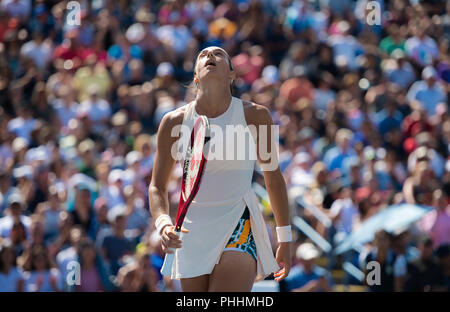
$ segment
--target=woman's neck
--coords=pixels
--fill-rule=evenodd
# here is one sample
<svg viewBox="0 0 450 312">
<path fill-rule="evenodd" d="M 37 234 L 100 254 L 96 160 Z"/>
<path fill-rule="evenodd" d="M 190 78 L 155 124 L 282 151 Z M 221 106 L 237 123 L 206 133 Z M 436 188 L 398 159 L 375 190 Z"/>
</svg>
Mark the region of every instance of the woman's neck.
<svg viewBox="0 0 450 312">
<path fill-rule="evenodd" d="M 83 263 L 83 269 L 88 270 L 94 267 L 95 266 L 95 262 L 94 261 L 90 262 L 86 261 L 88 262 Z"/>
<path fill-rule="evenodd" d="M 203 88 L 198 90 L 196 98 L 196 109 L 197 113 L 201 115 L 205 115 L 210 118 L 214 118 L 224 113 L 228 108 L 228 106 L 231 101 L 232 96 L 229 89 L 219 88 Z"/>
</svg>

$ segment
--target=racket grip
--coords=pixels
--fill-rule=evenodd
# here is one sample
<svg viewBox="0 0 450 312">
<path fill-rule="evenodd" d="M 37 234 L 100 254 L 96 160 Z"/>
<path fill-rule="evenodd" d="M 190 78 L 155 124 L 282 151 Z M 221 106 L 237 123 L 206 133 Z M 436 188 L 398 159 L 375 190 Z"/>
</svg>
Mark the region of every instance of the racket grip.
<svg viewBox="0 0 450 312">
<path fill-rule="evenodd" d="M 161 272 L 162 275 L 167 276 L 171 276 L 172 266 L 174 260 L 175 254 L 175 249 L 170 249 L 174 252 L 172 253 L 166 253 L 163 265 L 160 272 Z"/>
</svg>

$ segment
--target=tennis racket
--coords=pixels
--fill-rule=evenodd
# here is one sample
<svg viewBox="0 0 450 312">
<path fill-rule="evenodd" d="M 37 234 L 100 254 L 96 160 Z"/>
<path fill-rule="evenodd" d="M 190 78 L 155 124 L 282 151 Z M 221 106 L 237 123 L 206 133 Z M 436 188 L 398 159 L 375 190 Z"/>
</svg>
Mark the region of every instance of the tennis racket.
<svg viewBox="0 0 450 312">
<path fill-rule="evenodd" d="M 193 129 L 191 133 L 190 142 L 188 147 L 183 165 L 183 173 L 180 198 L 175 226 L 175 230 L 178 234 L 181 230 L 182 225 L 188 209 L 191 203 L 198 191 L 205 166 L 206 166 L 207 158 L 206 144 L 209 139 L 210 133 L 210 129 L 209 122 L 206 116 L 199 116 L 195 121 Z M 172 248 L 173 253 L 166 253 L 164 262 L 161 270 L 161 274 L 167 276 L 171 275 L 173 261 L 175 256 L 175 250 Z"/>
</svg>

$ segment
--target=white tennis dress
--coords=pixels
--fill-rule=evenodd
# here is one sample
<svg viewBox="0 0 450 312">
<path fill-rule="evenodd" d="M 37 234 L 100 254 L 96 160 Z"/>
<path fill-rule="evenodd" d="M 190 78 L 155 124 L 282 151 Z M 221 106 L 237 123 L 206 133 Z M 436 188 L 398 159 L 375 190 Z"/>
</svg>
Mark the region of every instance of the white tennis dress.
<svg viewBox="0 0 450 312">
<path fill-rule="evenodd" d="M 272 273 L 278 271 L 279 267 L 275 260 L 269 239 L 267 229 L 254 192 L 251 187 L 251 183 L 255 162 L 255 157 L 247 157 L 243 160 L 226 160 L 208 159 L 207 163 L 199 190 L 188 211 L 184 221 L 183 226 L 191 232 L 187 233 L 180 233 L 182 248 L 176 249 L 171 279 L 189 278 L 212 273 L 214 267 L 219 261 L 224 249 L 246 206 L 249 207 L 251 227 L 257 250 L 257 274 L 256 281 L 263 279 Z M 218 126 L 224 129 L 228 125 L 240 125 L 247 129 L 242 100 L 232 96 L 231 102 L 225 113 L 215 118 L 209 118 L 211 130 Z M 192 129 L 195 120 L 198 116 L 193 102 L 188 103 L 184 116 L 183 125 Z M 255 140 L 252 138 L 247 141 L 256 149 Z M 184 140 L 180 139 L 178 144 Z"/>
</svg>

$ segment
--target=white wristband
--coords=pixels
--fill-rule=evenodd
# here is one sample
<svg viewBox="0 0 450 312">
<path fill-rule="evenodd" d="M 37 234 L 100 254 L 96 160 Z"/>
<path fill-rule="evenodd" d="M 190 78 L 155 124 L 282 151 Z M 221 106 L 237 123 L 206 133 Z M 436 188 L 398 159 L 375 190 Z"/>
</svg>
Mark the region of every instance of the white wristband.
<svg viewBox="0 0 450 312">
<path fill-rule="evenodd" d="M 161 234 L 162 229 L 167 225 L 173 225 L 172 221 L 169 215 L 165 214 L 161 214 L 156 220 L 155 222 L 155 226 L 158 234 Z"/>
<path fill-rule="evenodd" d="M 292 240 L 292 236 L 291 225 L 287 225 L 289 226 L 276 227 L 276 229 L 278 240 L 279 243 L 286 242 L 291 242 Z"/>
</svg>

